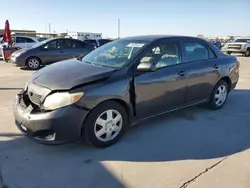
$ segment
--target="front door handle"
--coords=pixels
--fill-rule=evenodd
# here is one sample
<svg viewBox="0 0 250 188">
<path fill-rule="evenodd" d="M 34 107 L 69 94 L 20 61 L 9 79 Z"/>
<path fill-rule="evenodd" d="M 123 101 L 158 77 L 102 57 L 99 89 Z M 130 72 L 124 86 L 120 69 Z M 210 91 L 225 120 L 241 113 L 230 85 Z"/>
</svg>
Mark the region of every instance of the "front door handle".
<svg viewBox="0 0 250 188">
<path fill-rule="evenodd" d="M 213 67 L 216 69 L 220 68 L 219 67 L 219 65 L 215 64 Z"/>
<path fill-rule="evenodd" d="M 185 71 L 181 71 L 177 73 L 179 74 L 178 75 L 182 77 L 186 75 L 188 73 Z"/>
</svg>

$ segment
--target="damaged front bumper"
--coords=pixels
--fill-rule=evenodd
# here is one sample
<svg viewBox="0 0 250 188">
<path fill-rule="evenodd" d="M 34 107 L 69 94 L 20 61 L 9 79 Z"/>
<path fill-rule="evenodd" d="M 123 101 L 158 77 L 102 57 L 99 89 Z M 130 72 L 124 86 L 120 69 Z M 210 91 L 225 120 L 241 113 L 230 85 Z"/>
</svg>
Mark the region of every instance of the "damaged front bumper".
<svg viewBox="0 0 250 188">
<path fill-rule="evenodd" d="M 88 113 L 88 111 L 77 107 L 73 105 L 61 108 L 56 110 L 50 111 L 42 111 L 35 105 L 30 101 L 28 96 L 25 91 L 21 91 L 17 96 L 14 103 L 14 108 L 13 110 L 16 124 L 19 130 L 25 134 L 31 139 L 40 143 L 53 145 L 62 144 L 69 142 L 78 140 L 81 136 L 82 125 L 84 120 Z"/>
</svg>

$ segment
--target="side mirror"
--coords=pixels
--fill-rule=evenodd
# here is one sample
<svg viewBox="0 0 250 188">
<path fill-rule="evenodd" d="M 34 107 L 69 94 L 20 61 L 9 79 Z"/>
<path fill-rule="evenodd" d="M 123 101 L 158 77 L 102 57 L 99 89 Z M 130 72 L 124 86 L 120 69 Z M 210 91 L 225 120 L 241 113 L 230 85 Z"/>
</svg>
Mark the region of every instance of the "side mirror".
<svg viewBox="0 0 250 188">
<path fill-rule="evenodd" d="M 152 72 L 156 71 L 156 65 L 155 65 L 150 62 L 143 62 L 139 64 L 137 68 L 137 71 L 140 72 Z"/>
</svg>

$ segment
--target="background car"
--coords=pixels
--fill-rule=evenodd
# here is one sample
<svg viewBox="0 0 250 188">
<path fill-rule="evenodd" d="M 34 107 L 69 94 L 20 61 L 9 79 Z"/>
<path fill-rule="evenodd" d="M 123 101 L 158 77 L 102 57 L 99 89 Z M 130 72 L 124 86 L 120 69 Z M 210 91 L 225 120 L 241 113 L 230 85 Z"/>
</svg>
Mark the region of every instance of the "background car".
<svg viewBox="0 0 250 188">
<path fill-rule="evenodd" d="M 12 40 L 14 44 L 13 48 L 14 47 L 18 47 L 22 49 L 23 48 L 28 48 L 32 46 L 37 43 L 39 43 L 39 40 L 38 39 L 34 37 L 24 36 L 12 36 Z M 1 39 L 1 46 L 5 45 L 3 41 Z M 2 56 L 2 50 L 0 50 L 0 56 Z"/>
<path fill-rule="evenodd" d="M 13 53 L 11 57 L 11 62 L 15 63 L 18 66 L 26 66 L 31 69 L 35 70 L 39 68 L 41 65 L 45 65 L 53 63 L 59 61 L 72 58 L 77 57 L 81 55 L 85 55 L 91 51 L 94 50 L 94 46 L 92 44 L 84 42 L 79 40 L 73 39 L 58 38 L 56 39 L 51 39 L 45 40 L 32 46 L 32 47 L 19 50 Z"/>
<path fill-rule="evenodd" d="M 249 57 L 250 55 L 250 38 L 236 38 L 235 41 L 227 43 L 224 47 L 223 51 L 227 53 L 227 54 L 238 53 L 239 53 L 247 57 Z"/>
<path fill-rule="evenodd" d="M 83 41 L 91 43 L 97 48 L 112 41 L 111 39 L 86 39 Z"/>
</svg>

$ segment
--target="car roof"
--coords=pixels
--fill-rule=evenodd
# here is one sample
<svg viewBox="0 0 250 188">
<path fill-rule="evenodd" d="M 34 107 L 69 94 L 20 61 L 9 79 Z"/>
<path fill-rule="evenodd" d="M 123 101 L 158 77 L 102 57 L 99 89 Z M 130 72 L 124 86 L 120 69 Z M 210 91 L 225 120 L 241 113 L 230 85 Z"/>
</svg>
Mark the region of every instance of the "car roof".
<svg viewBox="0 0 250 188">
<path fill-rule="evenodd" d="M 84 41 L 77 39 L 69 38 L 59 37 L 57 38 L 50 38 L 46 39 L 49 41 L 58 40 L 72 40 L 77 41 L 84 42 Z"/>
<path fill-rule="evenodd" d="M 200 39 L 200 38 L 188 36 L 172 35 L 143 35 L 141 36 L 136 36 L 124 38 L 122 39 L 135 40 L 139 40 L 152 41 L 164 39 L 171 38 L 180 38 L 184 39 L 185 38 L 196 39 Z"/>
<path fill-rule="evenodd" d="M 16 35 L 12 36 L 15 37 L 22 37 L 27 38 L 38 39 L 35 37 L 26 36 Z"/>
<path fill-rule="evenodd" d="M 11 36 L 15 38 L 18 37 L 29 38 L 35 40 L 33 41 L 39 42 L 38 38 L 34 37 L 27 36 L 15 35 L 13 36 Z"/>
</svg>

